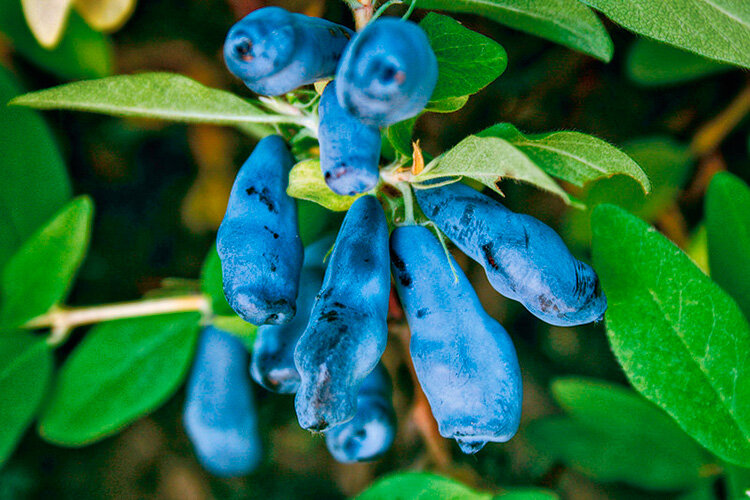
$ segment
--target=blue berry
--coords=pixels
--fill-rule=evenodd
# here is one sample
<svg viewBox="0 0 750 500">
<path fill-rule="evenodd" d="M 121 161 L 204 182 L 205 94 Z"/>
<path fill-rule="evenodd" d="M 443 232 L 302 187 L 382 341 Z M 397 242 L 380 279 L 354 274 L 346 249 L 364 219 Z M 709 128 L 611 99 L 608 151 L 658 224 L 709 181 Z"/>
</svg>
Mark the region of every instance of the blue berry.
<svg viewBox="0 0 750 500">
<path fill-rule="evenodd" d="M 438 68 L 436 57 L 423 30 L 413 22 L 392 18 L 386 18 L 373 21 L 361 32 L 356 35 L 345 51 L 336 74 L 338 100 L 342 107 L 365 123 L 374 126 L 387 126 L 414 116 L 423 110 L 430 98 L 437 82 Z"/>
<path fill-rule="evenodd" d="M 296 203 L 286 192 L 289 171 L 295 162 L 280 136 L 268 136 L 260 141 L 251 155 L 239 171 L 230 195 L 226 214 L 217 235 L 217 250 L 221 260 L 225 295 L 232 308 L 245 320 L 255 325 L 288 323 L 293 318 L 303 257 L 303 248 L 298 233 Z"/>
<path fill-rule="evenodd" d="M 224 57 L 229 70 L 255 92 L 264 95 L 280 95 L 334 74 L 340 57 L 353 32 L 346 27 L 318 18 L 288 12 L 280 7 L 266 7 L 254 11 L 233 26 L 229 32 L 224 45 Z"/>
<path fill-rule="evenodd" d="M 318 135 L 319 135 L 321 168 L 326 182 L 330 189 L 339 195 L 353 195 L 368 191 L 376 185 L 379 177 L 379 166 L 381 143 L 381 135 L 378 128 L 363 124 L 340 106 L 336 96 L 336 81 L 327 84 L 321 97 L 319 112 L 320 121 Z"/>
<path fill-rule="evenodd" d="M 386 452 L 390 447 L 395 437 L 396 427 L 395 413 L 392 404 L 392 392 L 390 378 L 381 363 L 365 378 L 357 397 L 357 410 L 354 418 L 329 430 L 325 434 L 326 444 L 333 457 L 338 461 L 344 463 L 359 462 L 375 460 Z"/>
<path fill-rule="evenodd" d="M 191 375 L 188 382 L 184 414 L 185 429 L 195 449 L 197 457 L 205 469 L 218 476 L 235 476 L 247 474 L 254 470 L 261 461 L 261 443 L 258 431 L 256 412 L 249 379 L 246 370 L 249 355 L 243 344 L 230 334 L 209 326 L 201 333 Z"/>
<path fill-rule="evenodd" d="M 454 183 L 441 187 L 416 191 L 417 200 L 424 213 L 465 253 L 483 266 L 492 285 L 502 295 L 520 302 L 533 314 L 550 324 L 561 326 L 579 325 L 600 319 L 606 310 L 607 303 L 594 270 L 588 265 L 574 258 L 560 237 L 549 227 L 531 216 L 512 212 L 491 198 L 461 183 Z"/>
<path fill-rule="evenodd" d="M 390 281 L 388 250 L 388 230 L 384 213 L 377 199 L 370 195 L 359 198 L 351 207 L 344 220 L 329 261 L 322 287 L 315 300 L 308 325 L 295 350 L 295 364 L 302 380 L 294 402 L 299 422 L 303 428 L 321 431 L 349 420 L 355 416 L 357 392 L 364 379 L 375 367 L 385 348 L 387 337 L 387 316 Z"/>
<path fill-rule="evenodd" d="M 287 394 L 296 393 L 300 379 L 294 363 L 294 350 L 298 340 L 307 325 L 314 299 L 321 286 L 324 270 L 323 259 L 333 243 L 333 238 L 324 238 L 305 248 L 305 256 L 296 305 L 297 313 L 292 321 L 284 325 L 264 325 L 258 328 L 252 354 L 250 373 L 255 381 L 270 391 Z"/>
<path fill-rule="evenodd" d="M 489 441 L 505 442 L 515 434 L 520 422 L 522 391 L 520 370 L 513 345 L 504 328 L 484 311 L 469 281 L 451 257 L 457 282 L 441 245 L 428 229 L 420 226 L 396 227 L 391 236 L 391 261 L 396 285 L 411 331 L 410 350 L 418 380 L 428 400 L 442 436 L 455 439 L 465 453 L 475 453 Z"/>
</svg>

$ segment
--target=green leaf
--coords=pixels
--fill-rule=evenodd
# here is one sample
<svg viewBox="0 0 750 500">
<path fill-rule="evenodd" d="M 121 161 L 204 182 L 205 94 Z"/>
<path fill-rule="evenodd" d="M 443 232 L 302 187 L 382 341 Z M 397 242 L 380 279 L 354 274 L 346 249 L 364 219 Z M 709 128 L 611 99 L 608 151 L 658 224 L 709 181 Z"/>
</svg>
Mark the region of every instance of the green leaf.
<svg viewBox="0 0 750 500">
<path fill-rule="evenodd" d="M 602 23 L 592 11 L 576 0 L 546 0 L 542 1 L 524 0 L 417 0 L 417 6 L 422 8 L 474 14 L 478 14 L 515 29 L 538 36 L 591 55 L 603 61 L 610 61 L 613 51 L 613 45 Z"/>
<path fill-rule="evenodd" d="M 7 326 L 18 326 L 31 319 L 48 311 L 63 300 L 71 286 L 75 275 L 88 249 L 93 206 L 90 198 L 83 196 L 75 199 L 69 203 L 50 221 L 22 245 L 8 262 L 0 280 L 2 299 L 2 308 L 0 312 L 0 324 Z"/>
<path fill-rule="evenodd" d="M 33 36 L 25 20 L 19 0 L 0 0 L 0 31 L 7 35 L 16 50 L 34 64 L 65 79 L 96 78 L 111 74 L 113 63 L 113 50 L 109 38 L 91 28 L 74 12 L 70 14 L 67 27 L 62 39 L 55 49 L 49 50 L 42 47 Z"/>
<path fill-rule="evenodd" d="M 414 472 L 403 472 L 390 475 L 377 481 L 358 496 L 356 500 L 411 500 L 415 499 L 424 500 L 491 500 L 492 495 L 475 491 L 456 481 L 430 473 Z"/>
<path fill-rule="evenodd" d="M 34 337 L 26 332 L 0 332 L 0 408 L 2 408 L 2 424 L 0 428 L 0 466 L 10 456 L 25 430 L 32 421 L 47 390 L 52 373 L 53 365 L 52 353 L 43 339 Z"/>
<path fill-rule="evenodd" d="M 750 326 L 733 300 L 694 265 L 682 251 L 641 220 L 618 207 L 604 204 L 596 208 L 592 217 L 594 262 L 609 303 L 606 319 L 607 332 L 611 346 L 632 385 L 645 396 L 665 410 L 691 436 L 722 459 L 739 464 L 750 464 Z"/>
<path fill-rule="evenodd" d="M 631 80 L 645 86 L 666 86 L 684 83 L 703 77 L 732 69 L 733 67 L 665 44 L 646 39 L 638 39 L 631 45 L 627 56 L 626 65 L 627 74 Z"/>
<path fill-rule="evenodd" d="M 703 450 L 689 437 L 662 411 L 630 390 L 605 382 L 591 379 L 563 378 L 555 381 L 552 386 L 553 396 L 571 417 L 554 417 L 535 422 L 529 430 L 529 436 L 542 452 L 548 453 L 599 481 L 622 481 L 642 488 L 660 490 L 684 489 L 695 486 L 711 470 L 718 472 L 718 466 L 707 466 Z"/>
<path fill-rule="evenodd" d="M 255 338 L 258 327 L 247 322 L 235 314 L 231 316 L 214 316 L 211 320 L 212 325 L 221 330 L 228 332 L 249 342 L 249 346 L 252 347 L 252 342 Z"/>
<path fill-rule="evenodd" d="M 526 182 L 557 195 L 567 203 L 571 203 L 569 196 L 547 173 L 522 152 L 506 140 L 496 137 L 481 137 L 472 135 L 466 138 L 453 148 L 436 159 L 414 178 L 416 182 L 423 182 L 434 178 L 465 176 L 476 180 L 500 193 L 497 183 L 506 178 Z"/>
<path fill-rule="evenodd" d="M 0 66 L 0 152 L 0 171 L 3 177 L 0 186 L 0 274 L 6 262 L 27 238 L 52 216 L 71 197 L 71 187 L 64 164 L 49 128 L 36 112 L 24 109 L 4 107 L 7 101 L 22 92 L 11 73 Z"/>
<path fill-rule="evenodd" d="M 175 392 L 188 372 L 198 333 L 200 313 L 180 313 L 119 320 L 101 324 L 93 328 L 76 348 L 61 369 L 50 400 L 40 419 L 39 432 L 47 441 L 66 446 L 82 446 L 116 433 L 130 423 L 160 406 Z"/>
<path fill-rule="evenodd" d="M 383 129 L 382 132 L 388 142 L 393 146 L 394 150 L 403 156 L 411 158 L 412 154 L 412 140 L 413 132 L 417 117 L 413 117 L 413 118 L 402 121 L 389 126 Z"/>
<path fill-rule="evenodd" d="M 616 23 L 639 34 L 694 52 L 706 57 L 750 68 L 750 3 L 744 0 L 582 0 L 587 4 L 600 11 Z"/>
<path fill-rule="evenodd" d="M 361 194 L 356 196 L 343 196 L 335 193 L 326 185 L 318 160 L 305 160 L 296 164 L 290 172 L 287 193 L 291 196 L 295 198 L 312 201 L 330 210 L 337 211 L 346 211 Z"/>
<path fill-rule="evenodd" d="M 463 95 L 465 96 L 453 97 L 429 102 L 425 108 L 424 112 L 447 113 L 452 113 L 462 108 L 468 101 L 469 97 L 468 95 Z"/>
<path fill-rule="evenodd" d="M 437 101 L 474 94 L 499 77 L 507 66 L 507 55 L 503 47 L 491 39 L 464 27 L 452 18 L 431 12 L 426 15 L 419 25 L 426 33 L 438 61 L 439 75 L 431 100 Z"/>
<path fill-rule="evenodd" d="M 195 81 L 181 75 L 168 73 L 143 73 L 132 75 L 121 75 L 72 83 L 23 95 L 12 100 L 11 104 L 41 109 L 64 109 L 93 112 L 119 116 L 148 118 L 190 123 L 204 123 L 235 126 L 254 134 L 258 131 L 258 124 L 286 122 L 296 120 L 268 114 L 249 102 L 229 92 L 206 87 Z"/>
<path fill-rule="evenodd" d="M 492 498 L 496 500 L 500 499 L 505 500 L 555 500 L 559 498 L 557 494 L 552 491 L 539 488 L 514 488 Z"/>
<path fill-rule="evenodd" d="M 225 297 L 223 289 L 223 281 L 221 263 L 216 249 L 216 245 L 212 244 L 210 249 L 204 261 L 201 272 L 201 290 L 210 298 L 213 314 L 218 315 L 233 315 L 235 314 Z"/>
<path fill-rule="evenodd" d="M 728 172 L 720 172 L 713 177 L 707 190 L 705 211 L 708 242 L 709 264 L 712 278 L 737 301 L 746 318 L 750 318 L 750 188 L 741 180 Z"/>
<path fill-rule="evenodd" d="M 750 496 L 750 468 L 739 467 L 729 464 L 725 464 L 726 479 L 728 492 L 727 497 L 730 500 L 747 500 Z"/>
<path fill-rule="evenodd" d="M 510 123 L 501 123 L 484 130 L 477 135 L 481 137 L 498 137 L 504 139 L 521 151 L 532 161 L 550 175 L 580 186 L 597 179 L 610 177 L 617 174 L 627 175 L 639 182 L 647 194 L 651 188 L 649 179 L 640 167 L 624 152 L 602 140 L 582 133 L 566 131 L 525 135 Z"/>
</svg>

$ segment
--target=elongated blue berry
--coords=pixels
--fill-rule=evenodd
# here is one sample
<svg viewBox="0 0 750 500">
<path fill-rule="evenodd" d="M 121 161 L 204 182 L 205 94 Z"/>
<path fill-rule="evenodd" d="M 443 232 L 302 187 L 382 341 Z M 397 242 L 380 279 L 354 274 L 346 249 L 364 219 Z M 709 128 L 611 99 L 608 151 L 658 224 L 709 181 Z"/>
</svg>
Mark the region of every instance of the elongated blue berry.
<svg viewBox="0 0 750 500">
<path fill-rule="evenodd" d="M 219 476 L 235 476 L 247 474 L 255 469 L 261 460 L 261 443 L 258 431 L 256 412 L 249 379 L 246 372 L 249 355 L 243 344 L 230 334 L 209 326 L 204 329 L 201 335 L 190 378 L 188 382 L 184 414 L 184 425 L 200 463 L 210 472 Z"/>
<path fill-rule="evenodd" d="M 424 213 L 465 253 L 483 266 L 492 285 L 502 295 L 520 302 L 533 314 L 550 324 L 561 326 L 572 326 L 591 322 L 601 318 L 607 307 L 606 298 L 601 289 L 597 275 L 591 267 L 573 257 L 562 240 L 550 227 L 530 216 L 512 212 L 491 198 L 461 183 L 454 183 L 441 187 L 416 191 L 417 200 Z"/>
<path fill-rule="evenodd" d="M 380 363 L 365 379 L 360 388 L 357 398 L 357 410 L 354 418 L 329 430 L 325 434 L 326 444 L 333 457 L 341 463 L 361 462 L 375 460 L 386 452 L 390 447 L 395 437 L 396 429 L 396 421 L 392 403 L 392 391 L 390 377 Z"/>
<path fill-rule="evenodd" d="M 409 21 L 393 18 L 381 18 L 371 23 L 353 39 L 344 52 L 336 75 L 338 100 L 342 107 L 365 123 L 375 126 L 387 126 L 414 116 L 424 109 L 434 90 L 438 75 L 437 60 L 426 35 L 419 26 Z"/>
<path fill-rule="evenodd" d="M 469 281 L 451 257 L 457 282 L 441 245 L 428 229 L 420 226 L 396 227 L 391 236 L 391 260 L 396 285 L 411 331 L 410 351 L 419 382 L 428 400 L 442 436 L 456 439 L 464 453 L 476 453 L 487 441 L 506 442 L 516 433 L 520 422 L 522 391 L 520 370 L 514 347 L 504 328 L 484 311 Z"/>
<path fill-rule="evenodd" d="M 349 210 L 342 225 L 329 261 L 322 287 L 316 298 L 307 327 L 295 348 L 295 363 L 302 380 L 294 402 L 299 422 L 304 429 L 323 430 L 351 419 L 355 416 L 357 393 L 364 379 L 375 367 L 385 348 L 387 336 L 386 321 L 390 283 L 388 248 L 388 231 L 382 207 L 373 196 L 365 196 L 358 199 Z"/>
<path fill-rule="evenodd" d="M 280 7 L 266 7 L 254 11 L 233 26 L 229 32 L 224 45 L 224 57 L 229 70 L 255 92 L 264 95 L 280 95 L 334 74 L 340 57 L 353 32 L 347 28 L 323 19 L 288 12 Z"/>
<path fill-rule="evenodd" d="M 217 235 L 217 250 L 221 261 L 225 296 L 232 307 L 244 320 L 256 325 L 288 323 L 293 318 L 303 257 L 303 248 L 298 233 L 296 203 L 286 192 L 289 171 L 295 162 L 280 136 L 268 136 L 260 141 L 251 155 L 239 171 L 230 195 L 226 214 Z"/>
<path fill-rule="evenodd" d="M 342 108 L 336 98 L 336 81 L 327 84 L 321 97 L 319 108 L 320 123 L 319 127 L 320 157 L 321 167 L 326 182 L 330 189 L 341 195 L 353 195 L 368 191 L 376 185 L 379 175 L 379 164 L 381 144 L 381 134 L 377 127 L 365 125 Z"/>
<path fill-rule="evenodd" d="M 295 393 L 299 385 L 300 378 L 294 363 L 294 349 L 308 322 L 314 299 L 322 284 L 324 269 L 323 259 L 333 243 L 333 238 L 324 238 L 305 248 L 305 256 L 296 305 L 297 313 L 291 322 L 283 325 L 264 325 L 258 328 L 252 354 L 250 373 L 255 381 L 270 391 L 287 394 Z"/>
</svg>

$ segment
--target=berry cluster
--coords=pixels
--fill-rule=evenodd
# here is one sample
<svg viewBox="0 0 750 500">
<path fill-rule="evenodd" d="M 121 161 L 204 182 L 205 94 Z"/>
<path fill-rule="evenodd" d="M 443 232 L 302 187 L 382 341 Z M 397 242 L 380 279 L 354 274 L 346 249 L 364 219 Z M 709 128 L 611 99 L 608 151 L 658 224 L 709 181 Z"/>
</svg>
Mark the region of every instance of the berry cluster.
<svg viewBox="0 0 750 500">
<path fill-rule="evenodd" d="M 411 221 L 390 231 L 378 198 L 367 193 L 352 204 L 334 241 L 325 238 L 303 249 L 299 235 L 295 200 L 286 193 L 289 172 L 295 161 L 279 135 L 263 138 L 238 173 L 217 238 L 226 298 L 234 310 L 247 321 L 258 326 L 249 373 L 261 386 L 278 393 L 296 393 L 295 406 L 301 427 L 323 433 L 332 456 L 343 462 L 369 460 L 387 451 L 395 436 L 390 380 L 379 361 L 386 347 L 391 273 L 412 333 L 410 349 L 416 374 L 443 436 L 455 439 L 465 453 L 475 453 L 488 442 L 506 442 L 516 433 L 520 422 L 522 390 L 520 369 L 512 341 L 502 326 L 486 313 L 466 276 L 430 230 Z M 270 7 L 254 11 L 231 29 L 224 46 L 229 69 L 257 93 L 277 95 L 324 78 L 336 76 L 321 93 L 319 135 L 321 166 L 327 185 L 337 194 L 352 195 L 372 191 L 380 180 L 380 128 L 417 115 L 426 105 L 437 81 L 437 63 L 424 32 L 415 24 L 405 20 L 377 19 L 357 34 L 333 23 Z M 552 229 L 532 217 L 511 212 L 491 198 L 461 183 L 440 182 L 415 189 L 417 203 L 430 221 L 462 251 L 483 266 L 493 287 L 501 294 L 522 303 L 532 314 L 553 325 L 570 326 L 600 320 L 607 306 L 593 268 L 575 259 Z M 229 341 L 210 329 L 205 331 L 189 391 L 186 424 L 201 457 L 210 457 L 223 447 L 230 456 L 214 459 L 214 470 L 231 471 L 221 460 L 232 461 L 238 469 L 254 461 L 255 453 L 228 453 L 240 445 L 255 448 L 255 426 L 245 382 L 235 367 L 244 363 L 241 345 L 230 355 Z M 203 366 L 215 350 L 214 371 Z M 225 441 L 242 432 L 231 447 Z"/>
</svg>

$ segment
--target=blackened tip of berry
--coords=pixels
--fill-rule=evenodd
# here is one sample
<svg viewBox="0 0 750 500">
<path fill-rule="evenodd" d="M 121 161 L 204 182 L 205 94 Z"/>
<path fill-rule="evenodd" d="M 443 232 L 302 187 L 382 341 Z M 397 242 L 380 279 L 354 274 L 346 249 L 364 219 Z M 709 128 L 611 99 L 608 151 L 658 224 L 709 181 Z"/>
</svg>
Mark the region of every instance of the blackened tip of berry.
<svg viewBox="0 0 750 500">
<path fill-rule="evenodd" d="M 249 62 L 253 60 L 252 52 L 252 42 L 248 39 L 243 39 L 234 45 L 234 50 L 235 54 L 241 59 L 246 62 Z"/>
</svg>

